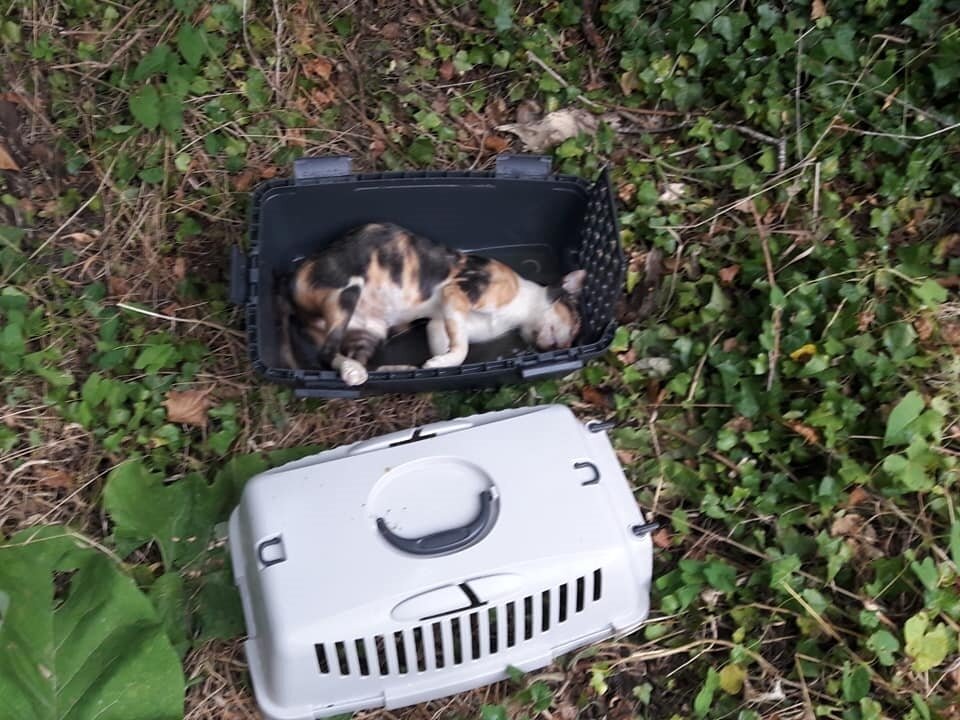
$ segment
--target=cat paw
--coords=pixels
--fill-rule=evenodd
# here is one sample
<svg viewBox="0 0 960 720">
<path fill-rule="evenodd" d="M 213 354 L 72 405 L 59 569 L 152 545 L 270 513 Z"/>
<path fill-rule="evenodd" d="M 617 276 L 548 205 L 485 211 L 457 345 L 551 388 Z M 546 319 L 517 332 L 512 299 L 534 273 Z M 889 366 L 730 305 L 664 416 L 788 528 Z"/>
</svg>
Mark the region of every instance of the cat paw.
<svg viewBox="0 0 960 720">
<path fill-rule="evenodd" d="M 457 366 L 462 364 L 462 359 L 448 354 L 444 355 L 440 355 L 430 358 L 423 364 L 423 368 L 426 369 L 452 367 Z"/>
<path fill-rule="evenodd" d="M 340 368 L 340 375 L 344 383 L 351 386 L 361 385 L 367 381 L 368 375 L 366 368 L 360 363 L 355 360 L 349 359 L 345 359 Z"/>
</svg>

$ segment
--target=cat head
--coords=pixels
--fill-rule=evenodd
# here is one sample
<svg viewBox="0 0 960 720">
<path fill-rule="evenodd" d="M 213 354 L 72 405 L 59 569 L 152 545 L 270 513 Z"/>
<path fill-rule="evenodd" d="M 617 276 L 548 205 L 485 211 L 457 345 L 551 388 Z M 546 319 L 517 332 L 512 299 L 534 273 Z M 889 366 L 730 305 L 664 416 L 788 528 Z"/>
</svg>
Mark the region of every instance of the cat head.
<svg viewBox="0 0 960 720">
<path fill-rule="evenodd" d="M 540 352 L 571 347 L 579 332 L 581 323 L 579 308 L 579 297 L 582 291 L 587 271 L 579 269 L 565 275 L 560 286 L 547 288 L 548 308 L 532 327 L 528 339 Z"/>
</svg>

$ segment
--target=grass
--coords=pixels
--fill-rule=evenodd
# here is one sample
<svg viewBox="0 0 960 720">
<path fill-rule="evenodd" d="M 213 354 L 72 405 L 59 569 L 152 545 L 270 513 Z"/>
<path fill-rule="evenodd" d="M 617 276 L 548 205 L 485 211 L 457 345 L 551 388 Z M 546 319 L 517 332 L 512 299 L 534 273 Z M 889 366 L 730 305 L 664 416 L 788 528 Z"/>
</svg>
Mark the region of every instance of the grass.
<svg viewBox="0 0 960 720">
<path fill-rule="evenodd" d="M 11 540 L 0 552 L 0 633 L 48 628 L 91 590 L 83 573 L 105 572 L 130 605 L 109 623 L 150 621 L 165 632 L 163 706 L 182 695 L 187 719 L 257 717 L 239 641 L 243 631 L 214 526 L 225 517 L 246 477 L 305 446 L 341 444 L 438 418 L 522 404 L 564 401 L 582 415 L 617 420 L 613 439 L 641 506 L 660 521 L 652 618 L 641 632 L 569 657 L 539 673 L 404 711 L 368 713 L 366 717 L 723 718 L 946 719 L 960 717 L 960 510 L 956 498 L 960 452 L 960 100 L 960 8 L 948 1 L 678 2 L 356 2 L 93 3 L 89 0 L 7 2 L 0 26 L 0 370 L 0 531 Z M 524 139 L 501 125 L 528 124 L 555 110 L 586 112 L 600 121 L 550 143 L 555 169 L 590 176 L 611 165 L 630 270 L 611 353 L 573 377 L 495 391 L 305 403 L 254 378 L 246 358 L 241 314 L 226 302 L 229 247 L 244 242 L 249 191 L 260 181 L 285 174 L 302 154 L 350 154 L 358 170 L 491 167 L 498 152 L 525 150 Z M 41 551 L 50 526 L 67 529 L 84 551 Z M 26 586 L 48 599 L 45 615 L 17 615 Z M 14 647 L 37 666 L 51 661 L 47 648 L 27 641 Z M 16 698 L 18 674 L 0 660 L 0 689 Z M 137 658 L 118 654 L 117 665 L 138 670 Z"/>
</svg>

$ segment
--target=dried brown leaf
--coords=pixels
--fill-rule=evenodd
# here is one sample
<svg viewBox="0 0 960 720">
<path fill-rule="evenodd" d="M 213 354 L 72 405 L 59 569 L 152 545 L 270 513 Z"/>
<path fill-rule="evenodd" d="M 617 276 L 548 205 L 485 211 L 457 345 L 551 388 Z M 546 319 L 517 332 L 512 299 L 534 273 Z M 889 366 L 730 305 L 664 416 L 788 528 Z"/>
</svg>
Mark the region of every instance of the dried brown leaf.
<svg viewBox="0 0 960 720">
<path fill-rule="evenodd" d="M 328 59 L 324 57 L 318 57 L 304 62 L 304 71 L 307 76 L 317 78 L 326 81 L 330 79 L 333 69 L 333 63 Z"/>
<path fill-rule="evenodd" d="M 813 444 L 818 444 L 820 440 L 817 430 L 810 426 L 798 421 L 788 421 L 787 423 L 788 427 L 803 438 L 806 443 Z"/>
<path fill-rule="evenodd" d="M 98 234 L 83 232 L 75 232 L 66 234 L 62 237 L 65 239 L 81 245 L 87 245 L 94 241 L 97 238 Z"/>
<path fill-rule="evenodd" d="M 861 532 L 864 525 L 864 518 L 856 513 L 847 513 L 835 519 L 831 525 L 830 531 L 830 535 L 834 537 L 857 537 Z"/>
<path fill-rule="evenodd" d="M 209 397 L 212 387 L 204 390 L 169 391 L 163 404 L 166 408 L 167 418 L 170 422 L 205 427 L 207 423 L 207 412 L 212 403 Z"/>
<path fill-rule="evenodd" d="M 74 488 L 76 478 L 72 474 L 61 468 L 41 467 L 38 471 L 38 483 L 48 488 L 68 490 Z"/>
<path fill-rule="evenodd" d="M 3 143 L 0 143 L 0 170 L 13 171 L 19 172 L 21 168 L 15 161 Z"/>
<path fill-rule="evenodd" d="M 632 201 L 636 194 L 636 185 L 633 183 L 623 183 L 618 188 L 617 194 L 621 201 L 625 203 L 628 203 Z"/>
<path fill-rule="evenodd" d="M 849 496 L 847 502 L 847 507 L 853 507 L 865 502 L 871 498 L 870 493 L 861 486 L 858 485 L 854 487 Z"/>
<path fill-rule="evenodd" d="M 665 528 L 659 528 L 651 537 L 654 545 L 661 549 L 669 549 L 671 546 L 671 537 L 669 531 Z"/>
<path fill-rule="evenodd" d="M 913 320 L 914 329 L 916 330 L 918 339 L 923 342 L 929 340 L 934 331 L 934 324 L 929 316 L 924 314 L 919 316 Z"/>
<path fill-rule="evenodd" d="M 173 275 L 178 281 L 182 281 L 186 277 L 187 265 L 186 257 L 179 256 L 174 260 L 173 267 Z"/>
<path fill-rule="evenodd" d="M 390 22 L 385 24 L 381 30 L 381 34 L 384 39 L 391 40 L 395 40 L 399 38 L 401 34 L 401 27 L 399 23 L 395 22 Z"/>
<path fill-rule="evenodd" d="M 239 192 L 246 192 L 252 185 L 258 172 L 252 168 L 247 168 L 239 175 L 233 179 L 233 185 L 235 190 Z"/>
<path fill-rule="evenodd" d="M 600 389 L 590 386 L 584 386 L 581 391 L 581 396 L 584 402 L 597 406 L 604 407 L 608 407 L 610 404 L 608 394 Z"/>
<path fill-rule="evenodd" d="M 487 135 L 483 141 L 483 147 L 487 150 L 496 153 L 501 153 L 510 147 L 510 140 L 502 136 L 496 135 Z"/>
<path fill-rule="evenodd" d="M 811 6 L 811 19 L 815 21 L 827 16 L 827 9 L 824 0 L 813 0 Z"/>
<path fill-rule="evenodd" d="M 960 322 L 949 321 L 941 323 L 940 332 L 941 336 L 946 343 L 956 348 L 960 348 Z"/>
<path fill-rule="evenodd" d="M 717 273 L 722 284 L 727 285 L 731 285 L 741 270 L 741 265 L 734 264 L 720 269 Z"/>
<path fill-rule="evenodd" d="M 448 60 L 441 64 L 439 71 L 439 76 L 443 81 L 448 82 L 453 78 L 456 72 L 455 67 L 452 61 Z"/>
<path fill-rule="evenodd" d="M 624 465 L 630 465 L 636 461 L 637 457 L 635 452 L 622 448 L 620 449 L 616 449 L 615 452 L 620 463 Z"/>
</svg>

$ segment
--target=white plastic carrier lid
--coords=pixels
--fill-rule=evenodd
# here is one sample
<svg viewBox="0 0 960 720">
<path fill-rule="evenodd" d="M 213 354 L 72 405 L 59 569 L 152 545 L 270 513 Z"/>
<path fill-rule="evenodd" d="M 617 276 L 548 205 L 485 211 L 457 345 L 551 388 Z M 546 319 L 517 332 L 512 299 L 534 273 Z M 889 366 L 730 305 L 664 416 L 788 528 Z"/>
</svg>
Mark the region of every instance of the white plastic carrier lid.
<svg viewBox="0 0 960 720">
<path fill-rule="evenodd" d="M 647 615 L 652 559 L 651 538 L 605 432 L 581 424 L 566 406 L 553 405 L 497 412 L 430 425 L 327 451 L 264 473 L 250 480 L 230 521 L 229 538 L 235 578 L 241 592 L 248 632 L 246 650 L 257 699 L 265 715 L 276 720 L 306 720 L 375 707 L 393 708 L 452 694 L 504 678 L 508 665 L 527 671 L 549 664 L 557 655 L 638 626 Z"/>
</svg>

